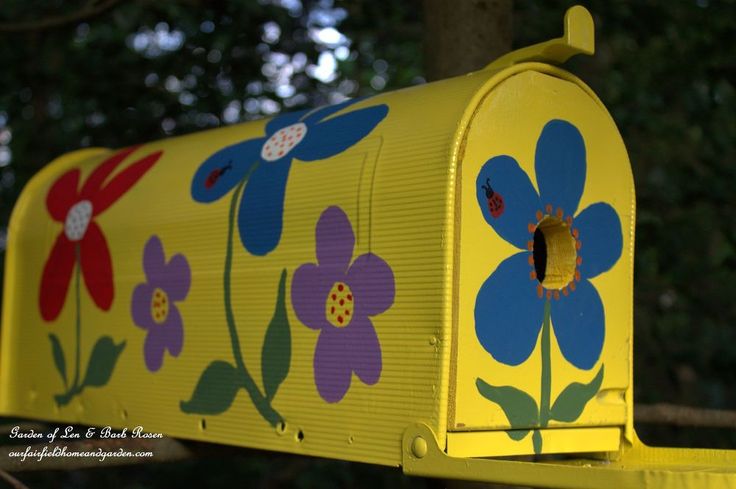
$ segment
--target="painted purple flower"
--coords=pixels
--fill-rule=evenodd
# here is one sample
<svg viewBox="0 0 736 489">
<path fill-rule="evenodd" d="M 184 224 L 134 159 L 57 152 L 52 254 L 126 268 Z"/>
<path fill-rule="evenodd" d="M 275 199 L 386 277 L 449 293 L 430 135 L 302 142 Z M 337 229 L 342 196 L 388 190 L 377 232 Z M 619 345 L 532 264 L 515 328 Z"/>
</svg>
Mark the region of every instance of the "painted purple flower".
<svg viewBox="0 0 736 489">
<path fill-rule="evenodd" d="M 353 230 L 346 214 L 338 207 L 332 206 L 323 212 L 316 226 L 316 248 L 317 264 L 310 263 L 300 266 L 294 273 L 291 287 L 292 305 L 299 320 L 311 329 L 320 330 L 314 357 L 314 371 L 316 387 L 322 398 L 328 402 L 338 402 L 344 397 L 350 385 L 353 371 L 364 384 L 373 385 L 379 380 L 382 368 L 381 347 L 370 317 L 384 312 L 393 304 L 395 292 L 393 272 L 386 262 L 375 254 L 367 253 L 358 257 L 351 263 L 355 241 Z"/>
<path fill-rule="evenodd" d="M 147 282 L 138 285 L 133 291 L 131 309 L 133 321 L 138 326 L 148 331 L 144 346 L 144 357 L 147 368 L 152 372 L 159 371 L 163 362 L 164 350 L 168 350 L 172 356 L 177 357 L 181 352 L 183 344 L 183 328 L 182 319 L 175 303 L 184 299 L 188 295 L 191 279 L 189 264 L 183 255 L 175 254 L 167 264 L 161 240 L 155 234 L 146 243 L 143 256 L 143 267 Z"/>
</svg>

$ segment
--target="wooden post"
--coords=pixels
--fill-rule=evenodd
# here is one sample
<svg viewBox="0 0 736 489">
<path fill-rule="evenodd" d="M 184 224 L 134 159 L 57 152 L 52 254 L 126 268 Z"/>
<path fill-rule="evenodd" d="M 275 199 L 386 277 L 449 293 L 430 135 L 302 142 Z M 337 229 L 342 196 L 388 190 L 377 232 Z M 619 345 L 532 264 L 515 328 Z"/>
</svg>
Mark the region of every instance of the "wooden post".
<svg viewBox="0 0 736 489">
<path fill-rule="evenodd" d="M 459 75 L 480 69 L 498 57 L 510 51 L 512 42 L 512 0 L 461 0 L 450 2 L 446 0 L 423 0 L 424 16 L 424 42 L 425 68 L 428 80 L 432 81 Z"/>
</svg>

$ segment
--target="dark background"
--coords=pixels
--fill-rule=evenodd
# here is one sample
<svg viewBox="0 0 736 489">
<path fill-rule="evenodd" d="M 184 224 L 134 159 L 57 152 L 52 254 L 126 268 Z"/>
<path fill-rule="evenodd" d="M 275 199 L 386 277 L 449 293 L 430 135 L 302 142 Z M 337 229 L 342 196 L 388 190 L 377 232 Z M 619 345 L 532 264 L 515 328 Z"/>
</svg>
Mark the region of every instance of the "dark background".
<svg viewBox="0 0 736 489">
<path fill-rule="evenodd" d="M 332 0 L 172 1 L 140 0 L 6 0 L 0 4 L 0 256 L 4 260 L 7 221 L 17 196 L 30 177 L 56 156 L 84 146 L 118 147 L 271 115 L 277 113 L 426 82 L 423 41 L 435 35 L 423 29 L 423 4 L 419 1 Z M 736 0 L 598 1 L 582 2 L 595 15 L 597 55 L 572 60 L 565 66 L 590 84 L 608 107 L 627 144 L 637 187 L 637 213 L 635 283 L 635 392 L 637 403 L 666 402 L 689 406 L 736 410 L 736 133 Z M 251 453 L 247 456 L 225 456 L 201 461 L 128 468 L 21 475 L 26 484 L 54 487 L 235 487 L 426 487 L 431 482 L 403 477 L 399 470 L 308 458 Z M 564 10 L 574 2 L 517 0 L 513 2 L 513 48 L 559 37 Z M 689 429 L 644 425 L 636 427 L 645 441 L 655 444 L 736 448 L 736 429 Z"/>
</svg>

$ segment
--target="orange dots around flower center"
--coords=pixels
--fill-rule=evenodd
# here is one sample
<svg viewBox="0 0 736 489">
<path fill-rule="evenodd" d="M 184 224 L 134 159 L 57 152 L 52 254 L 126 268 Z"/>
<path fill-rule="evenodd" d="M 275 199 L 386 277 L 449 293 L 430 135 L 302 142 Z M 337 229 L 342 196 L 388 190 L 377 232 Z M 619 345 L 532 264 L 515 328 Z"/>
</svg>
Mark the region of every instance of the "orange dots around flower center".
<svg viewBox="0 0 736 489">
<path fill-rule="evenodd" d="M 564 288 L 575 279 L 578 262 L 576 240 L 573 236 L 568 220 L 563 220 L 561 210 L 553 216 L 547 215 L 537 224 L 533 237 L 532 254 L 535 277 L 545 289 L 558 292 L 547 294 L 548 298 L 552 297 L 559 298 L 559 290 Z"/>
<path fill-rule="evenodd" d="M 336 282 L 330 291 L 326 300 L 326 316 L 328 321 L 333 325 L 337 327 L 344 327 L 348 325 L 353 317 L 354 309 L 354 298 L 351 289 L 343 282 Z"/>
<path fill-rule="evenodd" d="M 93 208 L 92 203 L 88 200 L 82 200 L 71 207 L 67 214 L 64 226 L 64 233 L 70 241 L 80 241 L 84 236 L 91 220 Z"/>
<path fill-rule="evenodd" d="M 169 298 L 166 292 L 157 287 L 152 295 L 151 304 L 151 316 L 156 324 L 162 324 L 167 319 L 169 312 Z"/>
<path fill-rule="evenodd" d="M 303 123 L 297 123 L 283 128 L 274 133 L 265 143 L 261 151 L 261 157 L 266 161 L 275 161 L 285 156 L 298 144 L 303 140 L 307 132 L 307 126 Z"/>
</svg>

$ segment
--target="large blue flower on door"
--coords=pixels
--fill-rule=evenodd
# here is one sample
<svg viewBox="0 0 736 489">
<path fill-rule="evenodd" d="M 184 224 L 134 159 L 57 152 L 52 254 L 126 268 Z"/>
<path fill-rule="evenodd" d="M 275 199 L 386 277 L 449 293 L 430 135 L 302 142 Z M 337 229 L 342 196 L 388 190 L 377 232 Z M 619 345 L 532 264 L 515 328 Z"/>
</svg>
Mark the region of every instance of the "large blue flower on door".
<svg viewBox="0 0 736 489">
<path fill-rule="evenodd" d="M 193 178 L 191 192 L 195 200 L 206 203 L 218 200 L 241 183 L 245 185 L 238 212 L 238 227 L 241 240 L 246 250 L 255 255 L 264 255 L 270 252 L 278 245 L 282 231 L 284 200 L 289 170 L 294 159 L 309 162 L 334 156 L 351 147 L 369 134 L 388 113 L 388 107 L 384 104 L 372 106 L 338 115 L 334 114 L 361 100 L 355 99 L 314 110 L 289 113 L 277 117 L 266 123 L 265 136 L 243 141 L 224 148 L 209 157 L 199 168 Z"/>
<path fill-rule="evenodd" d="M 582 135 L 572 123 L 553 119 L 544 126 L 536 145 L 535 168 L 538 191 L 513 157 L 506 155 L 494 156 L 483 165 L 476 181 L 477 200 L 484 218 L 497 234 L 519 250 L 499 264 L 481 286 L 476 298 L 475 311 L 476 334 L 482 346 L 499 362 L 513 366 L 521 364 L 529 358 L 541 336 L 542 374 L 542 391 L 539 408 L 530 396 L 510 386 L 496 387 L 479 378 L 476 383 L 480 394 L 503 407 L 512 425 L 545 427 L 550 419 L 569 421 L 575 420 L 600 386 L 603 375 L 603 366 L 590 384 L 571 384 L 560 395 L 554 405 L 550 406 L 551 361 L 550 356 L 551 328 L 565 359 L 577 368 L 587 370 L 593 368 L 600 358 L 605 335 L 605 312 L 600 296 L 590 280 L 612 268 L 621 256 L 623 241 L 620 219 L 613 207 L 605 202 L 595 203 L 577 213 L 586 180 L 586 148 Z M 541 437 L 535 431 L 534 447 L 541 451 Z M 519 419 L 520 405 L 528 406 L 526 415 Z"/>
</svg>

